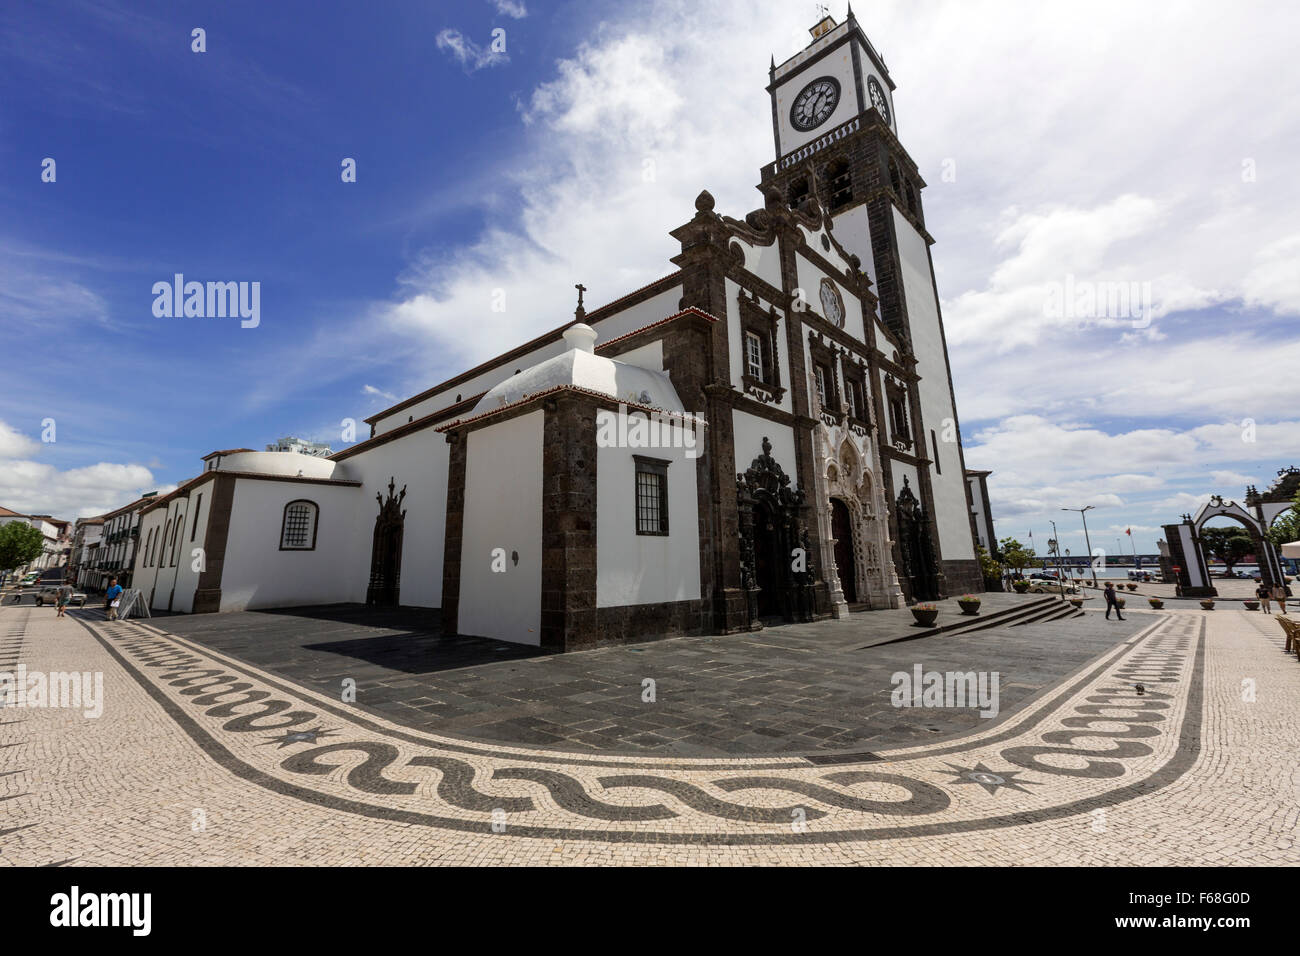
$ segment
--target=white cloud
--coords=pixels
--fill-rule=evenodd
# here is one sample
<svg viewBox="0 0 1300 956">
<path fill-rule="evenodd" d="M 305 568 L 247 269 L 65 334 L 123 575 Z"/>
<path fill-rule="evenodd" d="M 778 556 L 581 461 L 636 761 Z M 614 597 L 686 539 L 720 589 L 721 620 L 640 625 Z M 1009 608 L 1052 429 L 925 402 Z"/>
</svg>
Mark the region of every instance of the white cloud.
<svg viewBox="0 0 1300 956">
<path fill-rule="evenodd" d="M 503 51 L 494 50 L 491 45 L 481 46 L 462 34 L 459 30 L 452 28 L 445 28 L 438 33 L 435 39 L 436 47 L 457 61 L 466 71 L 471 73 L 483 68 L 496 66 L 509 62 L 509 56 Z"/>
<path fill-rule="evenodd" d="M 516 19 L 521 19 L 527 16 L 527 11 L 523 0 L 489 0 L 493 5 L 499 14 Z"/>
<path fill-rule="evenodd" d="M 374 386 L 368 384 L 364 384 L 361 390 L 363 395 L 378 397 L 394 403 L 398 401 L 398 397 L 393 393 L 382 390 Z"/>
<path fill-rule="evenodd" d="M 158 490 L 164 493 L 176 486 L 158 487 L 149 468 L 138 464 L 121 464 L 104 462 L 62 470 L 51 464 L 35 460 L 31 457 L 51 448 L 24 435 L 0 420 L 0 505 L 19 513 L 52 515 L 63 518 L 74 518 L 99 514 L 127 503 L 146 491 Z"/>
</svg>

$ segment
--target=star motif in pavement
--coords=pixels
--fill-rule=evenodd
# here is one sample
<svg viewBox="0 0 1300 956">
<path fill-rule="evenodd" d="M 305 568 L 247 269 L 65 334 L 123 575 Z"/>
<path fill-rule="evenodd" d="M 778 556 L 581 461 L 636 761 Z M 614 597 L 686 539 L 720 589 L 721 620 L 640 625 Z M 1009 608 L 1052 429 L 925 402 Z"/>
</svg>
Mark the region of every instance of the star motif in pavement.
<svg viewBox="0 0 1300 956">
<path fill-rule="evenodd" d="M 952 774 L 955 779 L 951 782 L 955 784 L 977 784 L 983 787 L 988 793 L 996 795 L 999 788 L 1005 788 L 1027 793 L 1031 793 L 1024 785 L 1035 786 L 1040 784 L 1032 781 L 1014 779 L 1022 771 L 1006 771 L 994 772 L 978 761 L 975 768 L 966 768 L 950 763 L 951 771 L 939 771 Z"/>
<path fill-rule="evenodd" d="M 262 745 L 277 743 L 281 748 L 298 743 L 315 743 L 319 738 L 338 735 L 332 731 L 325 729 L 319 726 L 307 730 L 297 731 L 287 731 L 281 736 L 265 738 L 266 742 Z"/>
</svg>

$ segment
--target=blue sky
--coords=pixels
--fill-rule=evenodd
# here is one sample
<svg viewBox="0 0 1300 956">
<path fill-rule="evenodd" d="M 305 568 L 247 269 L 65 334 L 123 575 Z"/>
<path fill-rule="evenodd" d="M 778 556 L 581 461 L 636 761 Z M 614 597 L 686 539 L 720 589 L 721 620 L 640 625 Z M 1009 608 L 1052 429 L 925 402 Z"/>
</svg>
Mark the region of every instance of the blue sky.
<svg viewBox="0 0 1300 956">
<path fill-rule="evenodd" d="M 564 320 L 578 280 L 598 305 L 671 270 L 669 230 L 690 218 L 692 198 L 704 187 L 735 217 L 758 205 L 758 166 L 771 158 L 766 66 L 799 50 L 816 15 L 813 4 L 731 2 L 543 3 L 532 0 L 469 0 L 459 3 L 42 3 L 0 14 L 0 322 L 9 348 L 0 395 L 0 504 L 18 510 L 91 515 L 195 474 L 203 453 L 297 434 L 339 444 L 340 420 L 363 417 Z M 1214 491 L 1232 497 L 1300 459 L 1300 333 L 1300 248 L 1296 71 L 1284 70 L 1297 17 L 1285 4 L 1093 4 L 1084 12 L 1030 2 L 877 3 L 856 13 L 892 70 L 901 138 L 930 184 L 925 196 L 969 467 L 990 468 L 997 532 L 1045 540 L 1053 517 L 1067 546 L 1082 548 L 1061 507 L 1097 503 L 1088 525 L 1104 541 L 1133 525 L 1139 550 L 1152 551 L 1160 527 Z M 236 319 L 155 318 L 151 287 L 178 272 L 193 280 L 261 282 L 261 325 L 243 330 Z M 1117 316 L 1055 317 L 1044 312 L 1044 290 L 1066 279 L 1150 283 L 1154 309 L 1148 325 Z M 343 158 L 357 160 L 357 183 L 340 182 Z M 41 182 L 43 158 L 57 161 L 57 182 Z M 193 28 L 206 30 L 206 53 L 191 52 Z M 56 420 L 57 441 L 40 441 L 45 418 Z M 497 289 L 509 296 L 504 315 L 489 309 Z M 504 30 L 505 52 L 492 52 L 493 29 Z"/>
</svg>

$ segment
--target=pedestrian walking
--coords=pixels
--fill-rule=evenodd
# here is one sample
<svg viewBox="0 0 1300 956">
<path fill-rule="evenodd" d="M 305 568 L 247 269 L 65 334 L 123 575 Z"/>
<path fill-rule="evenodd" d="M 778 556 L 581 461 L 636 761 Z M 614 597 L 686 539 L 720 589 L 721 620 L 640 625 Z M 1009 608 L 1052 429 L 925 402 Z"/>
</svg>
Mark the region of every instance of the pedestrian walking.
<svg viewBox="0 0 1300 956">
<path fill-rule="evenodd" d="M 109 587 L 106 592 L 106 620 L 112 621 L 117 620 L 117 613 L 123 588 L 117 584 L 117 578 L 111 577 L 109 581 Z"/>
<path fill-rule="evenodd" d="M 63 618 L 67 607 L 70 602 L 73 589 L 67 584 L 61 585 L 56 593 L 56 618 Z"/>
<path fill-rule="evenodd" d="M 1256 595 L 1261 604 L 1262 612 L 1266 614 L 1271 613 L 1270 606 L 1270 590 L 1262 583 L 1256 588 Z"/>
<path fill-rule="evenodd" d="M 1278 604 L 1278 614 L 1286 615 L 1286 609 L 1287 589 L 1282 583 L 1278 583 L 1273 587 L 1272 594 L 1273 600 Z"/>
<path fill-rule="evenodd" d="M 1112 582 L 1107 581 L 1104 591 L 1104 596 L 1106 604 L 1106 611 L 1105 618 L 1109 620 L 1112 607 L 1116 614 L 1117 620 L 1123 621 L 1122 611 L 1118 601 L 1118 597 Z"/>
</svg>

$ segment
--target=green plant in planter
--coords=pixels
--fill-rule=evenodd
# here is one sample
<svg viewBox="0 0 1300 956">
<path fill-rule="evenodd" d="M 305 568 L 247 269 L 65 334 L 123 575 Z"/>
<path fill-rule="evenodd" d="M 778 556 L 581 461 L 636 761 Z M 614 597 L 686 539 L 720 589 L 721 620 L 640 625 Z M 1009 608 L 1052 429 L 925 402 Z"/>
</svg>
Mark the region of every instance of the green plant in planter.
<svg viewBox="0 0 1300 956">
<path fill-rule="evenodd" d="M 1131 591 L 1136 591 L 1137 587 L 1137 583 L 1133 582 L 1127 582 L 1126 587 Z"/>
<path fill-rule="evenodd" d="M 957 602 L 963 613 L 967 615 L 973 615 L 978 614 L 981 604 L 981 600 L 978 596 L 967 594 L 958 598 Z"/>
<path fill-rule="evenodd" d="M 1245 600 L 1243 603 L 1246 610 L 1254 611 L 1259 609 L 1260 605 L 1258 600 Z"/>
<path fill-rule="evenodd" d="M 1161 609 L 1164 603 L 1162 599 L 1154 597 L 1149 597 L 1148 602 L 1153 609 Z"/>
<path fill-rule="evenodd" d="M 911 611 L 917 624 L 928 626 L 933 625 L 937 619 L 938 613 L 938 606 L 932 603 L 922 603 L 911 606 Z"/>
<path fill-rule="evenodd" d="M 1116 596 L 1115 600 L 1116 604 L 1119 608 L 1124 608 L 1126 605 L 1126 598 L 1120 596 Z"/>
<path fill-rule="evenodd" d="M 1209 610 L 1213 609 L 1215 605 L 1215 601 L 1212 599 L 1202 599 L 1199 603 L 1203 609 Z"/>
<path fill-rule="evenodd" d="M 1015 580 L 1012 584 L 1014 590 L 1018 593 L 1022 594 L 1027 593 L 1030 585 L 1028 581 L 1022 580 Z"/>
<path fill-rule="evenodd" d="M 1068 600 L 1070 604 L 1077 608 L 1082 606 L 1085 600 L 1081 597 L 1073 597 Z"/>
</svg>

